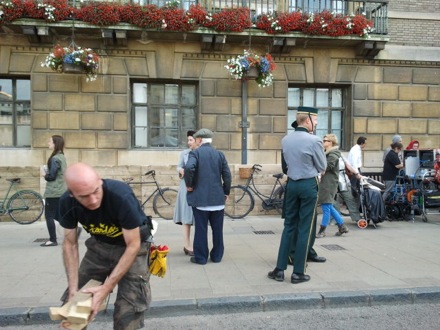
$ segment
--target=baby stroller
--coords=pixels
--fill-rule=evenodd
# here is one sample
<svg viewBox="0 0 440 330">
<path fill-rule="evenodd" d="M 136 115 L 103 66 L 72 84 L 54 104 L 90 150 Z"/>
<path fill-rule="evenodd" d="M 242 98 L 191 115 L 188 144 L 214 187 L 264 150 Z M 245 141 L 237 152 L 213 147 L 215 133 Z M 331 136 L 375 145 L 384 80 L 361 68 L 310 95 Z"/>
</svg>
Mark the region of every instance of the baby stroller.
<svg viewBox="0 0 440 330">
<path fill-rule="evenodd" d="M 395 180 L 395 184 L 388 197 L 385 203 L 385 209 L 387 217 L 390 221 L 397 220 L 408 220 L 412 213 L 413 206 L 408 200 L 407 193 L 407 189 L 404 175 L 398 175 Z M 403 174 L 402 170 L 400 174 Z"/>
<path fill-rule="evenodd" d="M 363 216 L 357 223 L 358 227 L 362 229 L 366 228 L 370 223 L 371 220 L 373 226 L 376 228 L 376 224 L 383 222 L 385 220 L 386 216 L 384 204 L 382 198 L 381 191 L 386 187 L 382 183 L 373 179 L 365 177 L 361 178 L 359 186 L 360 206 L 361 212 Z"/>
</svg>

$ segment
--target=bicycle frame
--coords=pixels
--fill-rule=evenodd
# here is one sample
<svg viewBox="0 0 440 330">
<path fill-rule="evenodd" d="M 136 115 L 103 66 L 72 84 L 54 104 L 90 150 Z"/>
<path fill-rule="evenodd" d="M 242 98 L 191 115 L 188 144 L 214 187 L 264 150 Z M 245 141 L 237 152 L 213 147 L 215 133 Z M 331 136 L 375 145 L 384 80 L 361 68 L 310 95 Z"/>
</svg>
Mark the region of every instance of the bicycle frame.
<svg viewBox="0 0 440 330">
<path fill-rule="evenodd" d="M 18 191 L 15 184 L 19 182 L 10 181 L 10 184 L 6 193 L 3 199 L 0 200 L 0 207 L 1 205 L 0 211 L 0 215 L 5 215 L 7 212 L 8 211 L 5 206 L 7 205 L 8 198 L 11 193 L 12 189 L 13 190 L 16 192 Z"/>
<path fill-rule="evenodd" d="M 156 188 L 148 197 L 145 201 L 141 202 L 141 206 L 143 209 L 145 205 L 158 191 L 161 192 L 160 186 L 159 185 L 155 178 L 155 172 L 156 171 L 152 170 L 145 173 L 144 176 L 150 176 L 150 174 L 153 178 L 153 181 L 139 181 L 137 182 L 133 181 L 129 181 L 125 182 L 129 185 L 136 184 L 141 184 L 139 185 L 146 184 L 155 184 Z M 142 197 L 142 189 L 141 191 L 141 199 Z"/>
<path fill-rule="evenodd" d="M 245 189 L 249 190 L 263 202 L 267 202 L 267 198 L 269 201 L 269 203 L 276 199 L 276 195 L 275 197 L 274 194 L 278 186 L 283 187 L 283 185 L 280 179 L 276 177 L 276 180 L 273 186 L 271 191 L 270 196 L 268 196 L 260 192 L 256 186 L 254 180 L 254 173 L 258 171 L 260 171 L 258 167 L 259 166 L 254 165 L 253 169 L 245 185 L 244 184 Z"/>
</svg>

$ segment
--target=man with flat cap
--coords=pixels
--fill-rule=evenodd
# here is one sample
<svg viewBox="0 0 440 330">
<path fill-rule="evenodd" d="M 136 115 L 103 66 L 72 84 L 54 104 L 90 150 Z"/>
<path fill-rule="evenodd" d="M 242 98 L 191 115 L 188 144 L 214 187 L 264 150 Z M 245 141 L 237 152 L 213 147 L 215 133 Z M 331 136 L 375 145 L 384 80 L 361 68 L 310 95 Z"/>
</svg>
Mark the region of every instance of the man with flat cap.
<svg viewBox="0 0 440 330">
<path fill-rule="evenodd" d="M 319 176 L 324 173 L 327 165 L 321 139 L 311 133 L 317 125 L 317 108 L 299 106 L 296 119 L 298 126 L 293 132 L 282 139 L 282 167 L 287 170 L 288 180 L 286 188 L 284 213 L 285 217 L 284 226 L 278 253 L 277 264 L 274 270 L 268 273 L 268 277 L 277 281 L 284 281 L 284 270 L 286 270 L 291 242 L 296 237 L 295 255 L 293 260 L 294 268 L 291 278 L 291 283 L 300 283 L 310 280 L 310 276 L 305 274 L 307 257 L 310 247 L 311 238 L 316 234 L 313 232 L 318 192 Z"/>
<path fill-rule="evenodd" d="M 188 205 L 192 206 L 195 224 L 195 230 L 193 246 L 194 257 L 189 258 L 191 262 L 203 265 L 207 263 L 209 257 L 211 261 L 217 263 L 221 261 L 224 253 L 223 232 L 224 212 L 225 202 L 229 195 L 231 184 L 231 173 L 229 169 L 227 161 L 223 153 L 213 148 L 211 144 L 213 133 L 209 129 L 203 128 L 196 132 L 193 136 L 200 148 L 190 151 L 184 170 L 184 177 L 187 190 L 187 199 Z M 213 248 L 209 252 L 207 234 L 208 226 L 208 222 L 211 227 Z"/>
</svg>

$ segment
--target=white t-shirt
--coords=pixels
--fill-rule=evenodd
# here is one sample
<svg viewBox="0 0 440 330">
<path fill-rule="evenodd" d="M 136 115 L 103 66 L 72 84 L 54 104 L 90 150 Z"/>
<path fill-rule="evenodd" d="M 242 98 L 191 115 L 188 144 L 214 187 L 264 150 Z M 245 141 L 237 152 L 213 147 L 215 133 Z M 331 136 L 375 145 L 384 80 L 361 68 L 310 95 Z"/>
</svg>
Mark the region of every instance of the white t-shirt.
<svg viewBox="0 0 440 330">
<path fill-rule="evenodd" d="M 362 167 L 362 150 L 360 146 L 361 145 L 355 144 L 350 150 L 348 157 L 348 161 L 353 168 L 358 169 Z"/>
</svg>

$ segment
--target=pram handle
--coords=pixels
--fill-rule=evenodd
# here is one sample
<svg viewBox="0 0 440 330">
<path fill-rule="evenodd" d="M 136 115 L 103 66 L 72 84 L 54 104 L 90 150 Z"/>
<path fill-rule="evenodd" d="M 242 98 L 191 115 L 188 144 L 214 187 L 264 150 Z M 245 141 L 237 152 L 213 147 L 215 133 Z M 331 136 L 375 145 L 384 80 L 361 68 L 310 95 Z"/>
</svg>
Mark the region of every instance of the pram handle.
<svg viewBox="0 0 440 330">
<path fill-rule="evenodd" d="M 385 188 L 385 185 L 382 183 L 378 181 L 368 177 L 363 176 L 361 180 L 362 185 L 367 183 L 372 185 L 382 190 L 386 189 Z"/>
</svg>

